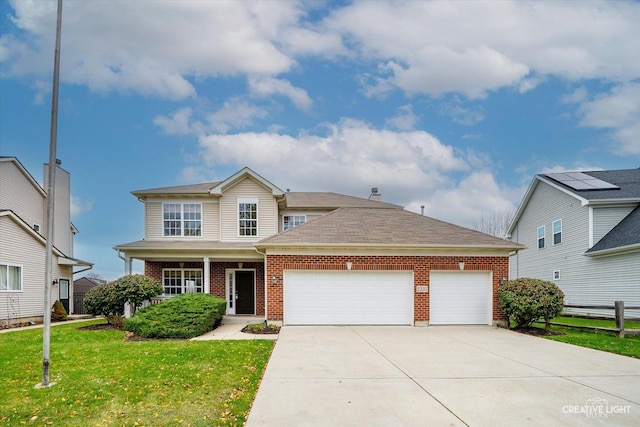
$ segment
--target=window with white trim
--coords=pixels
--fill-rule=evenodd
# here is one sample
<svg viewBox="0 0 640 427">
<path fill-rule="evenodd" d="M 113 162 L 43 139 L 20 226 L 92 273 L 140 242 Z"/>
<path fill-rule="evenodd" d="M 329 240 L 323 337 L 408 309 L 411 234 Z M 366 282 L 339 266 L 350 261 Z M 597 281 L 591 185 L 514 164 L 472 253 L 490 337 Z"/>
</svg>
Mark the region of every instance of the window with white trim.
<svg viewBox="0 0 640 427">
<path fill-rule="evenodd" d="M 543 249 L 545 246 L 545 226 L 542 226 L 537 228 L 537 245 L 538 249 Z"/>
<path fill-rule="evenodd" d="M 557 245 L 562 243 L 562 221 L 561 219 L 553 222 L 552 226 L 553 234 L 553 245 Z"/>
<path fill-rule="evenodd" d="M 306 223 L 306 215 L 284 215 L 283 218 L 283 231 L 285 231 L 292 228 L 302 224 Z"/>
<path fill-rule="evenodd" d="M 0 263 L 0 292 L 6 291 L 9 292 L 22 291 L 22 266 L 5 263 Z"/>
<path fill-rule="evenodd" d="M 258 236 L 258 203 L 257 199 L 238 199 L 238 236 Z"/>
<path fill-rule="evenodd" d="M 202 270 L 198 269 L 163 269 L 163 280 L 164 296 L 173 296 L 185 293 L 203 292 Z"/>
<path fill-rule="evenodd" d="M 197 237 L 202 236 L 202 204 L 198 203 L 163 203 L 163 236 L 168 237 L 176 236 Z"/>
<path fill-rule="evenodd" d="M 553 273 L 553 280 L 559 280 L 560 278 L 560 272 L 559 270 L 555 270 Z"/>
</svg>

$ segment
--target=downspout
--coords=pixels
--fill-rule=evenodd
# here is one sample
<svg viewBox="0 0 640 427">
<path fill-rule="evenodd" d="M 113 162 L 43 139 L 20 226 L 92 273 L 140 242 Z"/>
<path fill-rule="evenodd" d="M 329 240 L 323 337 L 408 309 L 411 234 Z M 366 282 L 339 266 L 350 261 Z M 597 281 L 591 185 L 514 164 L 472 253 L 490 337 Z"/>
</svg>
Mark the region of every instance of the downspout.
<svg viewBox="0 0 640 427">
<path fill-rule="evenodd" d="M 263 270 L 264 278 L 264 312 L 265 322 L 267 322 L 268 316 L 268 307 L 267 276 L 267 265 L 266 252 L 262 252 L 258 250 L 258 248 L 254 246 L 255 251 L 260 254 L 264 257 L 264 266 Z"/>
</svg>

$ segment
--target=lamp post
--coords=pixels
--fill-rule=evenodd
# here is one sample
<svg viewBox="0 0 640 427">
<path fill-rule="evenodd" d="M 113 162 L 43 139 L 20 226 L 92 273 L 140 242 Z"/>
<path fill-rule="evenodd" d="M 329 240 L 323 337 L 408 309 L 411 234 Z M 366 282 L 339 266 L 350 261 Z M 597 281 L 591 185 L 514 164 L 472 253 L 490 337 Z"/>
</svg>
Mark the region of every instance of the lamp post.
<svg viewBox="0 0 640 427">
<path fill-rule="evenodd" d="M 52 99 L 49 153 L 47 204 L 45 262 L 44 302 L 43 325 L 43 347 L 42 380 L 36 387 L 49 387 L 55 383 L 50 383 L 50 349 L 51 309 L 52 263 L 54 227 L 55 174 L 57 167 L 56 154 L 59 74 L 60 60 L 60 45 L 62 10 L 62 0 L 58 0 L 57 7 L 56 39 L 55 46 Z"/>
</svg>

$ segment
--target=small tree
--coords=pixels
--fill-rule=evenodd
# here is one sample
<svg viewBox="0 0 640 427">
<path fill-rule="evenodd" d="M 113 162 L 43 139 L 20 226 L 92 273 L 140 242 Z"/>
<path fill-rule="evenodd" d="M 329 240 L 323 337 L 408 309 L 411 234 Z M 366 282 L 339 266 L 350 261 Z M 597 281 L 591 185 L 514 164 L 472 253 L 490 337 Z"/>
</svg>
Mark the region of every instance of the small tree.
<svg viewBox="0 0 640 427">
<path fill-rule="evenodd" d="M 92 288 L 85 296 L 84 303 L 85 310 L 89 313 L 106 317 L 109 324 L 120 326 L 122 323 L 122 318 L 125 304 L 132 304 L 134 311 L 145 301 L 163 293 L 163 287 L 156 281 L 144 275 L 128 275 L 110 283 Z"/>
<path fill-rule="evenodd" d="M 61 301 L 57 300 L 56 300 L 52 307 L 51 320 L 54 321 L 65 321 L 69 318 L 68 317 L 67 313 Z"/>
<path fill-rule="evenodd" d="M 545 318 L 545 327 L 549 329 L 551 319 L 559 315 L 562 311 L 564 303 L 564 294 L 554 283 L 538 279 L 526 278 L 521 278 L 508 282 L 499 288 L 498 297 L 500 307 L 505 314 L 515 321 L 517 328 L 522 328 L 530 325 L 541 317 Z"/>
</svg>

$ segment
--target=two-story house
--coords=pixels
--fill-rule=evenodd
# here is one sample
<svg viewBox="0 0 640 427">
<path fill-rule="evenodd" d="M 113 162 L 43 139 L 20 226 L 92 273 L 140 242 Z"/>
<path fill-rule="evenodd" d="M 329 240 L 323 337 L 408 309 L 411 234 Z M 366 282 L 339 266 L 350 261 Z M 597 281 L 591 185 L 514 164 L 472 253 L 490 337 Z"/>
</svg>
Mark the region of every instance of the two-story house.
<svg viewBox="0 0 640 427">
<path fill-rule="evenodd" d="M 615 300 L 623 300 L 627 306 L 640 306 L 640 169 L 537 174 L 528 189 L 508 231 L 508 239 L 527 246 L 525 250 L 518 251 L 511 259 L 510 271 L 511 277 L 532 277 L 555 282 L 565 292 L 565 305 L 613 305 Z M 612 312 L 589 309 L 570 309 L 570 312 L 612 315 Z M 640 317 L 640 310 L 626 312 L 630 316 Z"/>
<path fill-rule="evenodd" d="M 47 193 L 33 177 L 15 157 L 0 156 L 0 320 L 3 324 L 20 323 L 31 321 L 42 321 L 44 308 L 45 252 Z M 54 227 L 52 276 L 54 283 L 52 290 L 52 300 L 60 300 L 69 314 L 73 312 L 73 282 L 74 266 L 84 271 L 92 267 L 91 263 L 73 258 L 73 241 L 77 230 L 71 222 L 70 207 L 70 173 L 56 165 Z M 44 165 L 45 188 L 47 187 L 48 165 Z"/>
<path fill-rule="evenodd" d="M 163 283 L 165 298 L 187 292 L 202 292 L 219 296 L 227 301 L 227 315 L 258 315 L 270 321 L 291 325 L 316 324 L 374 324 L 407 325 L 450 324 L 490 324 L 504 319 L 497 305 L 496 290 L 507 279 L 509 253 L 521 249 L 522 245 L 403 210 L 400 206 L 382 202 L 376 188 L 368 199 L 326 192 L 285 192 L 250 169 L 244 168 L 223 181 L 191 185 L 143 190 L 131 192 L 144 204 L 144 240 L 114 246 L 125 261 L 125 272 L 130 273 L 132 259 L 144 260 L 145 274 Z"/>
</svg>

